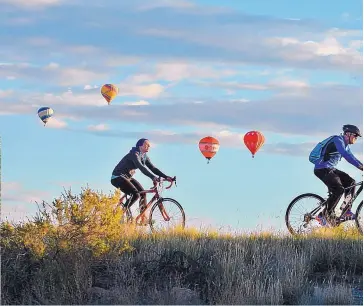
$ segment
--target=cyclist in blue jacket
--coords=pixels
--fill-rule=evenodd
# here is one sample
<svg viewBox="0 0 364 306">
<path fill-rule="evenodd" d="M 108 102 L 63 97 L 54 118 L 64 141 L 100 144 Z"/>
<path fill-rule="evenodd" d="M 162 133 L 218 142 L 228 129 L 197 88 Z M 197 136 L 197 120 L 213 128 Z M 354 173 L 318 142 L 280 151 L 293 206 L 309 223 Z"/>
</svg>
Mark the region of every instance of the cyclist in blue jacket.
<svg viewBox="0 0 364 306">
<path fill-rule="evenodd" d="M 355 180 L 346 173 L 335 168 L 343 156 L 350 164 L 363 171 L 363 164 L 354 156 L 349 147 L 349 145 L 354 144 L 358 137 L 362 137 L 360 129 L 354 125 L 347 124 L 343 126 L 343 134 L 338 135 L 334 135 L 326 145 L 326 150 L 323 150 L 323 155 L 322 156 L 315 165 L 314 169 L 314 173 L 328 188 L 330 192 L 327 202 L 327 212 L 320 213 L 315 219 L 322 225 L 326 224 L 325 215 L 332 216 L 335 208 L 345 191 L 345 196 L 350 193 L 352 197 L 355 192 L 355 188 L 346 191 L 343 189 L 355 183 Z M 344 217 L 349 220 L 355 218 L 354 214 L 349 209 Z"/>
</svg>

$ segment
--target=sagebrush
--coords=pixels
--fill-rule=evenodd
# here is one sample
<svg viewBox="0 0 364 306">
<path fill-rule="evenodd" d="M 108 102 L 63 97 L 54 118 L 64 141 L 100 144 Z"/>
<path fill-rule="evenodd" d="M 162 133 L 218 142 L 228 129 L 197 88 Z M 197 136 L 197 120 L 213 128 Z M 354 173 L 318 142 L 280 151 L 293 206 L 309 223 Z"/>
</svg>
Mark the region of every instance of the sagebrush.
<svg viewBox="0 0 364 306">
<path fill-rule="evenodd" d="M 271 234 L 222 235 L 215 231 L 200 231 L 193 229 L 160 234 L 126 225 L 121 222 L 123 211 L 116 205 L 121 194 L 117 191 L 108 195 L 86 188 L 78 196 L 67 191 L 49 205 L 43 202 L 35 219 L 17 224 L 1 223 L 1 241 L 2 271 L 1 294 L 2 304 L 210 304 L 349 304 L 357 303 L 351 294 L 353 287 L 362 291 L 363 252 L 362 237 L 353 230 L 346 231 L 338 229 L 308 237 L 295 237 Z"/>
</svg>

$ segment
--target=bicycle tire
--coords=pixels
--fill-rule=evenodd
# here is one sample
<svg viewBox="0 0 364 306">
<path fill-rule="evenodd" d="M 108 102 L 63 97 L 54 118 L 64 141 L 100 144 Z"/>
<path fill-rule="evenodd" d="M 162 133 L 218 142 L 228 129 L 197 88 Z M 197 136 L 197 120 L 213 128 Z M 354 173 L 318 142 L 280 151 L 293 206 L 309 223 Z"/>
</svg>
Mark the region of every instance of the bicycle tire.
<svg viewBox="0 0 364 306">
<path fill-rule="evenodd" d="M 153 213 L 161 201 L 162 202 L 171 202 L 177 206 L 181 212 L 182 218 L 182 223 L 181 225 L 183 230 L 185 227 L 185 214 L 184 210 L 179 202 L 171 198 L 163 198 L 159 200 L 152 206 L 152 207 L 150 211 L 149 220 L 149 224 L 152 232 L 155 232 L 155 228 L 153 222 L 153 217 L 152 219 Z"/>
<path fill-rule="evenodd" d="M 320 204 L 316 207 L 318 207 L 322 204 L 321 203 L 325 201 L 322 197 L 316 194 L 312 193 L 304 193 L 306 194 L 302 194 L 294 198 L 290 203 L 287 208 L 285 216 L 285 221 L 287 228 L 292 235 L 296 235 L 300 234 L 293 230 L 292 226 L 290 224 L 289 219 L 289 215 L 292 208 L 298 201 L 304 198 L 309 198 L 307 197 L 315 198 L 320 201 Z"/>
<path fill-rule="evenodd" d="M 360 233 L 363 234 L 363 232 L 362 223 L 360 226 L 358 219 L 359 214 L 363 212 L 362 211 L 363 201 L 361 201 L 357 208 L 355 215 L 356 216 L 355 221 L 357 227 Z"/>
</svg>

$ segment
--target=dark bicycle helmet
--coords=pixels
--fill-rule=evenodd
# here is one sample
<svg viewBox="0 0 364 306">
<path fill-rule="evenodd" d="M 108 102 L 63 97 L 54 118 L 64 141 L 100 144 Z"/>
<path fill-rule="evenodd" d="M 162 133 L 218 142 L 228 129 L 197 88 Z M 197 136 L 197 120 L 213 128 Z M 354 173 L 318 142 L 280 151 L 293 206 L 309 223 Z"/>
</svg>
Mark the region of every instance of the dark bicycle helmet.
<svg viewBox="0 0 364 306">
<path fill-rule="evenodd" d="M 343 132 L 346 133 L 344 132 L 349 132 L 357 135 L 361 137 L 362 137 L 361 131 L 360 130 L 357 126 L 348 124 L 347 124 L 343 126 Z"/>
</svg>

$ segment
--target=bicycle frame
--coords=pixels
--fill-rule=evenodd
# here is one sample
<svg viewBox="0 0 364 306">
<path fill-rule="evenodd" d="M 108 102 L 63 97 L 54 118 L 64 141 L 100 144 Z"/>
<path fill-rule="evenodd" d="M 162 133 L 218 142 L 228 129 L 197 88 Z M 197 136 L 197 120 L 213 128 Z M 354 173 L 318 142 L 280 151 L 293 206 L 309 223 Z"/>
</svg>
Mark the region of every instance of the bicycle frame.
<svg viewBox="0 0 364 306">
<path fill-rule="evenodd" d="M 140 191 L 139 194 L 145 194 L 154 193 L 154 195 L 150 201 L 148 203 L 144 209 L 144 210 L 139 213 L 135 220 L 138 225 L 139 220 L 146 215 L 147 210 L 151 207 L 154 202 L 160 202 L 158 206 L 165 221 L 169 221 L 171 219 L 170 218 L 164 208 L 162 202 L 163 198 L 160 195 L 158 188 L 158 186 L 161 186 L 162 182 L 167 180 L 161 178 L 157 185 L 147 190 Z M 130 207 L 128 207 L 130 201 L 130 197 L 129 197 L 125 194 L 120 198 L 119 203 L 119 205 L 122 204 L 122 199 L 126 198 L 125 206 L 127 207 L 128 213 L 131 217 Z M 167 189 L 171 188 L 173 183 L 177 184 L 176 183 L 176 178 L 175 176 L 169 186 L 165 187 L 165 189 Z"/>
<path fill-rule="evenodd" d="M 343 189 L 346 190 L 351 189 L 357 186 L 360 186 L 359 190 L 358 188 L 357 190 L 353 196 L 350 201 L 351 206 L 352 205 L 358 196 L 359 196 L 363 189 L 363 181 L 361 181 L 345 188 Z M 322 202 L 321 202 L 319 206 L 309 213 L 313 215 L 317 213 L 322 207 L 326 205 L 327 199 L 326 199 Z"/>
</svg>

